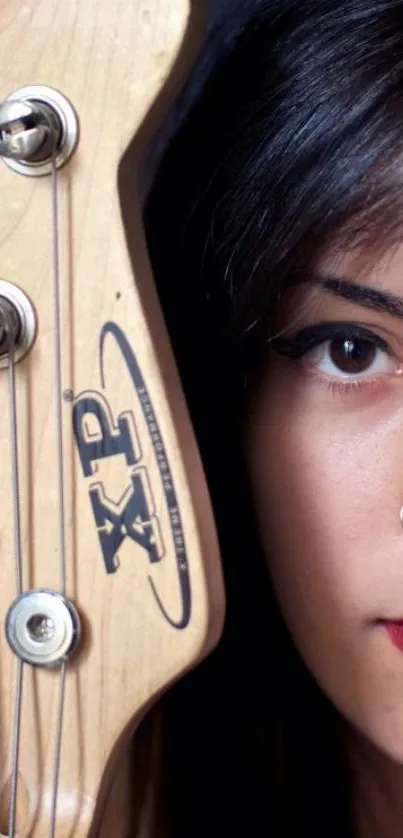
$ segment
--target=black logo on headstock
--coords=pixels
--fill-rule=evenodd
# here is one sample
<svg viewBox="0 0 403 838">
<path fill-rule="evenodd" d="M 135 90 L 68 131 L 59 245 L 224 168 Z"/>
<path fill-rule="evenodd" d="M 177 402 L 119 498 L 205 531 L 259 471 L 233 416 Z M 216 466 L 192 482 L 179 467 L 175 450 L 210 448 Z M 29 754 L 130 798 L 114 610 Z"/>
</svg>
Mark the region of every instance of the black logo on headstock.
<svg viewBox="0 0 403 838">
<path fill-rule="evenodd" d="M 89 479 L 89 495 L 106 571 L 110 573 L 116 572 L 119 566 L 118 552 L 123 542 L 130 540 L 145 551 L 151 564 L 158 562 L 167 557 L 147 470 L 143 463 L 142 453 L 133 411 L 123 411 L 114 416 L 104 392 L 86 391 L 79 394 L 75 401 L 73 412 L 74 431 L 84 476 Z M 105 323 L 100 334 L 100 379 L 102 390 L 105 391 L 104 346 L 106 337 L 111 336 L 118 346 L 131 377 L 137 396 L 139 406 L 146 422 L 160 478 L 168 513 L 175 550 L 175 559 L 181 593 L 182 613 L 179 620 L 172 619 L 165 609 L 151 576 L 149 580 L 154 595 L 161 611 L 169 623 L 177 628 L 183 628 L 189 623 L 191 607 L 191 596 L 187 557 L 180 514 L 168 459 L 150 398 L 134 353 L 123 331 L 114 323 Z M 110 497 L 107 487 L 96 478 L 99 463 L 106 458 L 124 456 L 127 468 L 127 485 L 122 497 Z"/>
</svg>

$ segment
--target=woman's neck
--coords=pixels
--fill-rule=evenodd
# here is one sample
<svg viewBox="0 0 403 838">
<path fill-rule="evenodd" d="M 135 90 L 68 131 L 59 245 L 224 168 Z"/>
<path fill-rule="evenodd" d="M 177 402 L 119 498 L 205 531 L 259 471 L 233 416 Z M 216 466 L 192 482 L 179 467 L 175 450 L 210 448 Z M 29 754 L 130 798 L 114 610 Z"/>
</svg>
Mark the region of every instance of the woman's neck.
<svg viewBox="0 0 403 838">
<path fill-rule="evenodd" d="M 352 808 L 357 838 L 395 838 L 403 833 L 403 766 L 388 757 L 357 732 L 350 729 L 346 737 L 346 746 L 352 792 Z"/>
</svg>

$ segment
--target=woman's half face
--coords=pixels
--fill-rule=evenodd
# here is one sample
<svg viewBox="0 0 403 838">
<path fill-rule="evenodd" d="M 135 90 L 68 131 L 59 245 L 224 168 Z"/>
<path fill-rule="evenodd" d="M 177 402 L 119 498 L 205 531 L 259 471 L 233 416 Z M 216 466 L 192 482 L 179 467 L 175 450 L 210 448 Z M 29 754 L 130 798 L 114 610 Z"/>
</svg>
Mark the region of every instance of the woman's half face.
<svg viewBox="0 0 403 838">
<path fill-rule="evenodd" d="M 390 756 L 403 763 L 403 528 L 400 513 L 403 502 L 403 245 L 376 262 L 352 253 L 338 260 L 324 258 L 312 283 L 300 287 L 289 300 L 282 324 L 282 339 L 270 353 L 264 379 L 248 415 L 246 453 L 254 500 L 270 573 L 280 607 L 299 651 L 318 683 L 348 720 Z"/>
</svg>

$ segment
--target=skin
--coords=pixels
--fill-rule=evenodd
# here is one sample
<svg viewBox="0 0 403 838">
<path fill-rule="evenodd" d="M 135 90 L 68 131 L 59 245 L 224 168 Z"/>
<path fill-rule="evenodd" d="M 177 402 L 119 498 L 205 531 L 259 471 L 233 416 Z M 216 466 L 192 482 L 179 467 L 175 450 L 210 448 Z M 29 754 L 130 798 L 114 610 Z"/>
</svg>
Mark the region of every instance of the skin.
<svg viewBox="0 0 403 838">
<path fill-rule="evenodd" d="M 307 284 L 289 297 L 280 324 L 286 336 L 293 337 L 298 330 L 316 323 L 338 321 L 362 324 L 388 342 L 388 354 L 376 349 L 376 374 L 374 363 L 360 379 L 360 386 L 350 385 L 357 376 L 350 375 L 346 390 L 342 371 L 326 362 L 318 349 L 301 360 L 284 358 L 271 351 L 263 379 L 249 413 L 246 441 L 246 456 L 261 536 L 275 593 L 289 629 L 308 668 L 346 720 L 346 740 L 351 762 L 358 835 L 363 838 L 394 838 L 403 827 L 403 654 L 392 642 L 381 619 L 403 618 L 403 528 L 399 515 L 403 502 L 403 318 L 368 308 Z M 378 260 L 361 253 L 324 257 L 318 266 L 319 274 L 330 274 L 394 294 L 403 301 L 403 244 Z"/>
</svg>

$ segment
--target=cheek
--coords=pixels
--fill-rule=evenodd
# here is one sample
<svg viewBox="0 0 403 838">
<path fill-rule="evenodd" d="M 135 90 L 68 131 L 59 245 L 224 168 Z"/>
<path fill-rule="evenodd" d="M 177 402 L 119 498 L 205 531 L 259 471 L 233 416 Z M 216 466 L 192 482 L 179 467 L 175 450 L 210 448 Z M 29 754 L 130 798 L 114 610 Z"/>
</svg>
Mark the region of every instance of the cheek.
<svg viewBox="0 0 403 838">
<path fill-rule="evenodd" d="M 378 426 L 374 429 L 361 422 L 340 419 L 336 422 L 320 421 L 312 415 L 294 417 L 288 411 L 286 423 L 274 415 L 257 425 L 249 462 L 251 481 L 259 523 L 271 574 L 279 596 L 289 607 L 310 609 L 312 621 L 322 620 L 330 607 L 334 618 L 338 610 L 347 617 L 369 609 L 369 616 L 376 605 L 373 601 L 374 585 L 389 572 L 384 544 L 395 536 L 403 547 L 402 529 L 399 520 L 399 509 L 403 501 L 403 436 L 400 430 L 400 452 L 396 428 Z"/>
<path fill-rule="evenodd" d="M 249 426 L 247 457 L 251 485 L 261 536 L 274 589 L 288 627 L 301 654 L 316 679 L 345 715 L 388 750 L 392 749 L 390 690 L 381 695 L 381 684 L 396 682 L 395 656 L 402 669 L 399 693 L 396 697 L 394 738 L 399 727 L 399 757 L 403 758 L 403 665 L 397 652 L 383 647 L 378 633 L 369 628 L 379 617 L 403 615 L 403 529 L 398 517 L 403 501 L 403 410 L 391 412 L 378 406 L 373 411 L 329 410 L 297 409 L 271 391 L 260 403 Z M 373 704 L 374 693 L 379 695 L 379 705 Z"/>
</svg>

